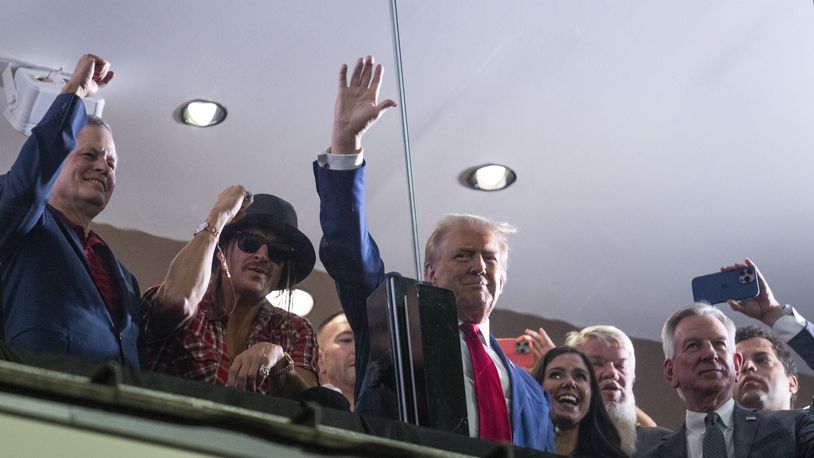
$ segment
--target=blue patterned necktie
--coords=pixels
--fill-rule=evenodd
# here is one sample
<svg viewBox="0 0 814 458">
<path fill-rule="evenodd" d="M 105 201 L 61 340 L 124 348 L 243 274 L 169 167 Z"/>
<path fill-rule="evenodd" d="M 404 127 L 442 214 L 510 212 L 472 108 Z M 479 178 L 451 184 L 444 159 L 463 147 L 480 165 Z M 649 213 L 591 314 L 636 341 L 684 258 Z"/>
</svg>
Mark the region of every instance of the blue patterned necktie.
<svg viewBox="0 0 814 458">
<path fill-rule="evenodd" d="M 714 412 L 708 414 L 705 418 L 705 423 L 706 427 L 703 442 L 703 458 L 727 458 L 727 448 L 723 433 L 720 426 L 721 422 L 719 415 Z"/>
</svg>

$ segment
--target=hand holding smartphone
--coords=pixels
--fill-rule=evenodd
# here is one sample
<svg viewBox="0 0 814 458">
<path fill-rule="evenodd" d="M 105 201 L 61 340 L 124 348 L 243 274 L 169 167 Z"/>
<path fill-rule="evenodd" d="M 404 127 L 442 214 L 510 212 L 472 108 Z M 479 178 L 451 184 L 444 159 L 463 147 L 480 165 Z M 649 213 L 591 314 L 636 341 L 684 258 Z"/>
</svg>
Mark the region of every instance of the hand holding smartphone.
<svg viewBox="0 0 814 458">
<path fill-rule="evenodd" d="M 519 337 L 517 338 L 497 338 L 498 344 L 508 359 L 518 366 L 525 368 L 529 370 L 533 368 L 536 360 L 531 348 L 533 344 L 532 341 Z"/>
<path fill-rule="evenodd" d="M 699 302 L 706 302 L 710 304 L 715 304 L 725 302 L 730 299 L 739 300 L 756 297 L 760 292 L 757 275 L 754 268 L 750 266 L 739 269 L 705 275 L 697 277 L 692 280 L 692 288 L 694 301 Z"/>
</svg>

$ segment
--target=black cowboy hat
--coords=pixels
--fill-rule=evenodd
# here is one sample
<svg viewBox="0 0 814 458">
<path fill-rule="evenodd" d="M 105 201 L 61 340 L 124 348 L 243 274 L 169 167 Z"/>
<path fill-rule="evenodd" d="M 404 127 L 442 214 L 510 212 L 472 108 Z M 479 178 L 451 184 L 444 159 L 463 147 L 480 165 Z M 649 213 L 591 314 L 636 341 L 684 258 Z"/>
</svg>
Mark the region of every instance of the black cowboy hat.
<svg viewBox="0 0 814 458">
<path fill-rule="evenodd" d="M 288 267 L 291 271 L 293 284 L 299 283 L 309 275 L 315 264 L 315 252 L 313 246 L 307 236 L 298 229 L 297 216 L 294 207 L 286 201 L 275 196 L 267 194 L 256 194 L 251 205 L 246 208 L 245 216 L 233 223 L 227 224 L 223 229 L 220 236 L 220 241 L 223 246 L 244 229 L 255 227 L 270 229 L 279 240 L 293 248 L 292 259 Z M 285 275 L 274 289 L 281 289 L 286 287 L 286 280 Z"/>
</svg>

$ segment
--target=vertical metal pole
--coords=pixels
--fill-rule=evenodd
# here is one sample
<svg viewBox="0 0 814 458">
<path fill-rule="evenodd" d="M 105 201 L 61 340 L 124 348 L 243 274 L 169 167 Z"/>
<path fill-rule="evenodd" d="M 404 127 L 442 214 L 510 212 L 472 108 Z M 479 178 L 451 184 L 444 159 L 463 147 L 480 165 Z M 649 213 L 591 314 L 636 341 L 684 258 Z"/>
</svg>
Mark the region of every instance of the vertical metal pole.
<svg viewBox="0 0 814 458">
<path fill-rule="evenodd" d="M 391 23 L 393 35 L 393 43 L 400 111 L 401 111 L 403 141 L 409 206 L 412 230 L 413 248 L 416 273 L 415 278 L 419 281 L 423 281 L 423 267 L 419 241 L 413 177 L 408 123 L 407 118 L 406 102 L 403 73 L 397 4 L 397 0 L 391 0 Z"/>
</svg>

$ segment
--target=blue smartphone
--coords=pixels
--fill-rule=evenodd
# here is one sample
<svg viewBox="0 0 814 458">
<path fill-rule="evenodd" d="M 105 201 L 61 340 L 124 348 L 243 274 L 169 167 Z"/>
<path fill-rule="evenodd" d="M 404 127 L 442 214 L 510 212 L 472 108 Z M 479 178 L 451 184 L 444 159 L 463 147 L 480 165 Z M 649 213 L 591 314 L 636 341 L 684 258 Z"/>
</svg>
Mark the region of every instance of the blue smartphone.
<svg viewBox="0 0 814 458">
<path fill-rule="evenodd" d="M 693 297 L 696 302 L 706 302 L 710 304 L 715 304 L 725 302 L 730 299 L 739 300 L 755 297 L 760 293 L 756 272 L 753 267 L 746 267 L 746 268 L 700 276 L 693 279 L 692 284 Z"/>
</svg>

